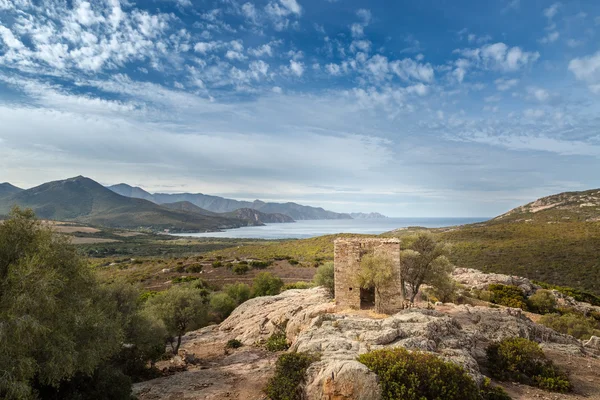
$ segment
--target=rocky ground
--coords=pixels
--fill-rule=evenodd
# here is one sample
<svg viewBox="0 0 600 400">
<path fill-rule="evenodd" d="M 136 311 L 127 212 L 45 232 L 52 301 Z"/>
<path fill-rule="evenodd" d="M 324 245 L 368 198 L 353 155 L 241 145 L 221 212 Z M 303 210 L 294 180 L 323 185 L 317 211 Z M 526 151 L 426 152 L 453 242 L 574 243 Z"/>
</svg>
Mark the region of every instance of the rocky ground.
<svg viewBox="0 0 600 400">
<path fill-rule="evenodd" d="M 208 327 L 185 335 L 180 356 L 161 365 L 176 372 L 164 377 L 135 385 L 135 392 L 140 400 L 163 399 L 264 399 L 263 389 L 273 372 L 277 354 L 266 352 L 260 345 L 283 325 L 292 351 L 319 352 L 322 358 L 308 369 L 304 394 L 307 399 L 331 400 L 356 399 L 378 399 L 378 386 L 376 376 L 355 359 L 360 354 L 377 348 L 398 346 L 428 351 L 464 366 L 476 379 L 481 379 L 486 372 L 479 366 L 484 357 L 486 346 L 492 341 L 515 336 L 524 337 L 541 342 L 547 355 L 570 374 L 576 390 L 567 395 L 549 393 L 523 385 L 505 384 L 501 385 L 516 399 L 600 399 L 600 360 L 593 355 L 593 349 L 570 336 L 562 335 L 535 323 L 518 309 L 466 305 L 442 304 L 432 307 L 412 308 L 391 316 L 378 315 L 367 311 L 337 310 L 323 289 L 291 290 L 276 296 L 256 298 L 241 305 L 221 325 Z M 485 281 L 501 281 L 511 278 L 504 276 L 491 277 L 472 270 L 457 271 L 456 278 L 469 286 L 475 287 Z M 235 337 L 245 345 L 237 350 L 225 350 L 225 343 Z M 525 280 L 515 283 L 527 287 L 531 284 Z"/>
</svg>

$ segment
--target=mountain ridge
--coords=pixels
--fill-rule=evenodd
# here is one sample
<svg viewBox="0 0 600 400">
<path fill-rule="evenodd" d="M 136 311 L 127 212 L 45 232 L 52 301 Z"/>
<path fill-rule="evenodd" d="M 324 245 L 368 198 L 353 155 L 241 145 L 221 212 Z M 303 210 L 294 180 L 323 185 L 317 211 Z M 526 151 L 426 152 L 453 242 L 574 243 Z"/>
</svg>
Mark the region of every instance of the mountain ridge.
<svg viewBox="0 0 600 400">
<path fill-rule="evenodd" d="M 332 212 L 319 207 L 306 206 L 292 202 L 283 203 L 265 202 L 258 200 L 252 202 L 232 199 L 199 193 L 179 193 L 175 194 L 159 193 L 150 193 L 138 187 L 134 187 L 127 184 L 121 183 L 116 185 L 108 186 L 109 189 L 114 191 L 119 194 L 132 197 L 141 196 L 147 197 L 152 196 L 153 201 L 158 204 L 171 203 L 185 201 L 189 202 L 205 210 L 220 213 L 229 213 L 244 208 L 253 209 L 268 214 L 283 214 L 288 216 L 295 220 L 326 219 L 353 219 L 349 214 Z"/>
<path fill-rule="evenodd" d="M 178 210 L 172 210 L 143 199 L 127 197 L 110 190 L 91 179 L 81 176 L 61 180 L 48 182 L 30 189 L 20 191 L 0 199 L 0 215 L 6 215 L 14 205 L 33 209 L 40 218 L 53 220 L 74 221 L 88 224 L 124 228 L 147 228 L 155 230 L 192 231 L 206 231 L 240 227 L 246 225 L 245 221 L 221 216 L 212 216 Z"/>
</svg>

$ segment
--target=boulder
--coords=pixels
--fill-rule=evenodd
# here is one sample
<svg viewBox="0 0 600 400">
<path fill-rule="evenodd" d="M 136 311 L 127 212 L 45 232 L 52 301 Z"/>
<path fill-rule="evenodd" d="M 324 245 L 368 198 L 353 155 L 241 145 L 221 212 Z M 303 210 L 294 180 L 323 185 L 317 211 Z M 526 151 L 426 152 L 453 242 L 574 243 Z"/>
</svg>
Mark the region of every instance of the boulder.
<svg viewBox="0 0 600 400">
<path fill-rule="evenodd" d="M 529 279 L 521 277 L 492 273 L 485 273 L 476 269 L 462 268 L 456 268 L 452 274 L 453 278 L 459 283 L 470 289 L 485 289 L 488 285 L 493 284 L 513 285 L 522 289 L 524 293 L 528 296 L 534 293 L 540 287 L 532 283 Z"/>
</svg>

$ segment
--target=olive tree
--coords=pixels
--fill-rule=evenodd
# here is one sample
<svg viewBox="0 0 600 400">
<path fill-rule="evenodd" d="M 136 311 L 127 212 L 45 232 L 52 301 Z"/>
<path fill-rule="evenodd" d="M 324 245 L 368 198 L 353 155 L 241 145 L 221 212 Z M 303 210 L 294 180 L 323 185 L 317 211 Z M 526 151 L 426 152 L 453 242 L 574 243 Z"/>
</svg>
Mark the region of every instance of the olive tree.
<svg viewBox="0 0 600 400">
<path fill-rule="evenodd" d="M 176 286 L 149 299 L 146 303 L 145 310 L 148 315 L 162 321 L 166 330 L 168 336 L 167 338 L 174 354 L 178 354 L 182 336 L 187 332 L 205 326 L 208 321 L 208 310 L 203 297 L 199 291 L 193 288 L 184 286 Z"/>
<path fill-rule="evenodd" d="M 384 288 L 393 282 L 397 272 L 391 259 L 383 255 L 370 253 L 363 256 L 360 262 L 360 268 L 356 278 L 358 285 L 362 288 L 375 288 L 376 298 L 375 309 L 381 312 L 385 303 L 388 299 L 386 297 Z"/>
<path fill-rule="evenodd" d="M 403 295 L 412 302 L 415 298 L 422 284 L 426 284 L 440 289 L 449 287 L 449 283 L 452 279 L 450 275 L 454 268 L 447 257 L 449 253 L 449 246 L 443 243 L 437 242 L 431 234 L 425 232 L 408 239 L 408 249 L 402 251 L 400 255 L 401 267 L 401 279 Z"/>
<path fill-rule="evenodd" d="M 334 267 L 334 262 L 328 262 L 318 267 L 317 271 L 313 279 L 315 285 L 323 287 L 327 289 L 331 297 L 335 297 L 335 290 Z"/>
<path fill-rule="evenodd" d="M 119 324 L 106 310 L 106 302 L 92 272 L 63 235 L 58 235 L 38 221 L 32 211 L 15 208 L 7 219 L 0 226 L 0 399 L 28 399 L 36 397 L 33 386 L 42 387 L 56 387 L 78 374 L 90 377 L 99 366 L 119 351 L 123 337 Z"/>
</svg>

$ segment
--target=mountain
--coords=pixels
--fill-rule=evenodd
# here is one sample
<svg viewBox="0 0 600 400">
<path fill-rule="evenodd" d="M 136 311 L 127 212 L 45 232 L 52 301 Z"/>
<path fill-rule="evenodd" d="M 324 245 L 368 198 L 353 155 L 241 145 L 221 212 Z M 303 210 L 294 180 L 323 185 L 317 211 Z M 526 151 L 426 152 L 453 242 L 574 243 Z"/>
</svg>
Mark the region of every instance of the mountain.
<svg viewBox="0 0 600 400">
<path fill-rule="evenodd" d="M 376 219 L 389 218 L 386 216 L 376 212 L 366 213 L 358 212 L 360 213 L 350 213 L 350 216 L 354 219 Z"/>
<path fill-rule="evenodd" d="M 536 222 L 554 222 L 571 220 L 574 221 L 587 221 L 589 222 L 600 221 L 600 189 L 595 189 L 591 190 L 574 192 L 566 192 L 541 198 L 527 204 L 511 210 L 493 219 L 492 222 L 515 222 L 519 221 Z"/>
<path fill-rule="evenodd" d="M 154 198 L 153 195 L 138 187 L 133 187 L 129 185 L 125 184 L 117 184 L 109 187 L 109 189 L 123 196 L 134 198 L 138 198 L 146 200 L 157 203 Z"/>
<path fill-rule="evenodd" d="M 46 183 L 34 188 L 21 191 L 0 199 L 0 215 L 7 214 L 14 204 L 23 207 L 32 208 L 40 218 L 56 220 L 75 221 L 89 224 L 113 227 L 132 228 L 169 229 L 175 231 L 201 231 L 214 230 L 244 226 L 244 222 L 239 220 L 220 216 L 205 215 L 181 210 L 171 210 L 146 200 L 122 196 L 108 189 L 96 182 L 88 178 L 80 176 L 74 178 Z"/>
<path fill-rule="evenodd" d="M 107 187 L 119 194 L 130 197 L 139 198 L 144 198 L 158 204 L 162 204 L 180 202 L 189 202 L 205 210 L 220 213 L 228 213 L 243 208 L 247 208 L 257 210 L 263 213 L 272 214 L 283 214 L 288 216 L 295 220 L 336 219 L 352 219 L 351 215 L 332 212 L 319 207 L 315 207 L 305 206 L 291 202 L 287 203 L 269 203 L 256 200 L 254 202 L 234 200 L 221 197 L 202 194 L 180 193 L 182 194 L 170 194 L 160 193 L 150 194 L 142 189 L 125 184 L 120 184 Z M 153 196 L 148 199 L 148 195 Z"/>
<path fill-rule="evenodd" d="M 234 211 L 222 214 L 222 215 L 235 218 L 246 220 L 253 223 L 263 224 L 268 223 L 291 223 L 296 221 L 287 215 L 279 213 L 264 213 L 260 211 L 254 209 L 248 208 L 242 208 Z"/>
<path fill-rule="evenodd" d="M 0 183 L 0 198 L 14 194 L 19 192 L 23 190 L 23 189 L 17 187 L 7 182 L 3 183 Z"/>
</svg>

